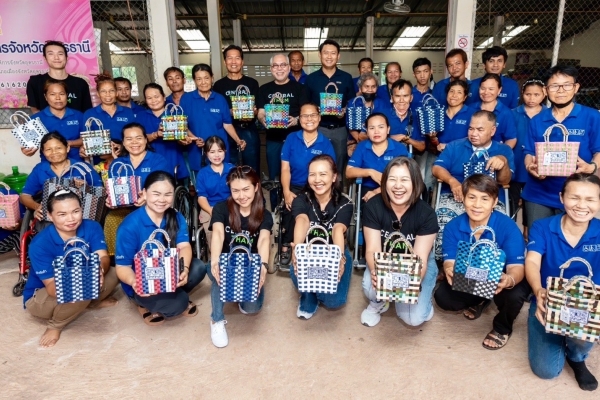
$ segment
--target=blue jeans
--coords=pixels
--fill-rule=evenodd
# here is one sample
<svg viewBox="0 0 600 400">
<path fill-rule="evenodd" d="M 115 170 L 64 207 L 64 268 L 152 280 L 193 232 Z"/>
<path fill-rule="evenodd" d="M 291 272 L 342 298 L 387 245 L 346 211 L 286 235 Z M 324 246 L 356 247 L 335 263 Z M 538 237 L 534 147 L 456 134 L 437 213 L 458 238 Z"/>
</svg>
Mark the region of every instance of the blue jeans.
<svg viewBox="0 0 600 400">
<path fill-rule="evenodd" d="M 260 146 L 261 144 L 259 134 L 253 122 L 248 124 L 247 128 L 235 128 L 238 137 L 246 142 L 246 146 L 241 155 L 242 159 L 242 165 L 247 165 L 251 167 L 260 175 Z M 239 160 L 239 153 L 235 141 L 228 135 L 229 147 L 229 162 L 233 164 L 238 164 Z"/>
<path fill-rule="evenodd" d="M 281 171 L 281 153 L 283 146 L 283 142 L 267 140 L 266 143 L 266 155 L 268 170 L 269 180 L 273 180 L 278 177 L 280 177 Z M 271 211 L 274 211 L 279 202 L 280 199 L 277 198 L 277 190 L 275 189 L 270 192 Z"/>
<path fill-rule="evenodd" d="M 220 298 L 220 288 L 212 274 L 211 270 L 209 267 L 207 271 L 209 279 L 212 281 L 211 292 L 211 298 L 212 310 L 211 317 L 213 322 L 219 322 L 225 319 L 223 311 L 224 303 Z M 264 298 L 265 289 L 263 285 L 259 294 L 258 299 L 254 302 L 241 302 L 239 303 L 243 311 L 249 314 L 256 314 L 262 309 Z"/>
<path fill-rule="evenodd" d="M 432 299 L 438 273 L 438 269 L 433 250 L 429 256 L 427 264 L 427 269 L 424 277 L 421 283 L 421 291 L 419 295 L 417 304 L 395 303 L 396 313 L 399 318 L 408 325 L 417 326 L 431 319 L 434 313 Z M 370 302 L 376 303 L 376 291 L 372 283 L 370 270 L 366 267 L 362 284 L 364 293 Z"/>
<path fill-rule="evenodd" d="M 579 340 L 555 334 L 545 332 L 545 327 L 539 322 L 535 316 L 537 306 L 536 301 L 532 301 L 530 307 L 528 319 L 528 356 L 531 369 L 534 374 L 543 379 L 552 379 L 557 377 L 563 369 L 566 358 L 574 362 L 581 362 L 586 360 L 594 345 L 593 343 Z"/>
<path fill-rule="evenodd" d="M 311 314 L 316 312 L 319 303 L 322 303 L 325 308 L 334 309 L 341 307 L 346 304 L 352 272 L 352 258 L 349 250 L 347 247 L 344 252 L 346 259 L 344 272 L 341 279 L 338 283 L 337 292 L 332 294 L 326 293 L 310 293 L 300 292 L 300 310 Z M 290 268 L 290 276 L 295 287 L 298 288 L 297 278 L 294 272 L 294 268 Z"/>
</svg>

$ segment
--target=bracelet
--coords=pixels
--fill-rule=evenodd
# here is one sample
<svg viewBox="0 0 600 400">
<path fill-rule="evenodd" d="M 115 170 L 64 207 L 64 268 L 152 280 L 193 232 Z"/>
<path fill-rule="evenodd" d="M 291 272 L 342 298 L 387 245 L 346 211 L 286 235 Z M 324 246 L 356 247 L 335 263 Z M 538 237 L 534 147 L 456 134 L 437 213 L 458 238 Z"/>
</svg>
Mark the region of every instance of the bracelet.
<svg viewBox="0 0 600 400">
<path fill-rule="evenodd" d="M 594 169 L 591 173 L 591 174 L 595 174 L 597 172 L 598 168 L 597 164 L 596 164 L 593 160 L 590 164 L 594 165 Z"/>
<path fill-rule="evenodd" d="M 512 286 L 510 287 L 505 288 L 507 289 L 513 289 L 515 287 L 516 283 L 514 279 L 510 274 L 506 274 L 510 279 L 511 277 L 512 282 Z"/>
</svg>

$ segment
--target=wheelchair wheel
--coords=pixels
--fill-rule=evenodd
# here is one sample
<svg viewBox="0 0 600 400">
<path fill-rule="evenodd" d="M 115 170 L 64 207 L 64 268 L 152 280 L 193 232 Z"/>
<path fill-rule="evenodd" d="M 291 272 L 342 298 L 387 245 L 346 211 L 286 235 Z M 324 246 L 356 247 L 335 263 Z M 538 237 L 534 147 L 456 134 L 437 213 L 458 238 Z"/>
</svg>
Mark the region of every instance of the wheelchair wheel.
<svg viewBox="0 0 600 400">
<path fill-rule="evenodd" d="M 25 274 L 19 274 L 18 282 L 14 285 L 12 290 L 13 296 L 18 297 L 22 296 L 26 282 L 27 282 L 28 275 L 28 271 L 26 271 Z"/>
<path fill-rule="evenodd" d="M 192 221 L 192 208 L 193 206 L 190 201 L 190 196 L 187 188 L 180 186 L 176 188 L 174 196 L 174 206 L 175 210 L 181 213 L 190 229 Z"/>
</svg>

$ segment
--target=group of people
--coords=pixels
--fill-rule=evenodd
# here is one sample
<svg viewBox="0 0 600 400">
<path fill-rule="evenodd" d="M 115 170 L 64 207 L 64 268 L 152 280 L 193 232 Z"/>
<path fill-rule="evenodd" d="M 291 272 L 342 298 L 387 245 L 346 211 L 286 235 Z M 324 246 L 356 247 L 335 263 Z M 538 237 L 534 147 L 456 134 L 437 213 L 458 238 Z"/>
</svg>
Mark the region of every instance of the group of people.
<svg viewBox="0 0 600 400">
<path fill-rule="evenodd" d="M 32 77 L 30 104 L 49 131 L 38 149 L 21 149 L 29 157 L 40 151 L 41 160 L 28 178 L 20 200 L 40 221 L 45 208 L 52 224 L 37 233 L 30 247 L 31 270 L 24 292 L 24 307 L 33 315 L 48 319 L 47 329 L 40 342 L 44 347 L 56 344 L 62 328 L 88 307 L 110 306 L 117 301 L 110 295 L 119 282 L 147 325 L 159 325 L 178 315 L 194 317 L 199 311 L 188 295 L 208 275 L 211 282 L 211 340 L 219 348 L 229 344 L 220 294 L 219 255 L 230 252 L 233 238 L 244 233 L 243 245 L 262 259 L 258 300 L 238 304 L 241 314 L 259 313 L 264 301 L 273 215 L 266 208 L 260 176 L 258 123 L 266 125 L 265 106 L 278 97 L 290 106 L 288 127 L 266 129 L 269 179 L 279 178 L 283 189 L 283 243 L 280 263 L 289 265 L 292 282 L 297 286 L 295 246 L 317 236 L 316 225 L 326 228 L 330 243 L 342 249 L 336 294 L 300 292 L 296 317 L 309 320 L 321 306 L 334 311 L 346 304 L 354 264 L 345 240 L 356 208 L 361 207 L 365 265 L 362 285 L 367 304 L 359 319 L 364 326 L 374 327 L 391 304 L 377 300 L 375 254 L 382 251 L 388 238 L 400 231 L 407 242 L 393 251 L 404 252 L 411 248 L 422 262 L 420 291 L 417 304 L 395 303 L 397 316 L 408 325 L 418 326 L 434 317 L 434 301 L 442 310 L 461 311 L 468 320 L 478 319 L 491 301 L 478 296 L 452 290 L 458 243 L 473 238 L 493 240 L 506 255 L 506 264 L 493 299 L 499 311 L 481 345 L 488 350 L 504 348 L 513 332 L 513 323 L 532 292 L 528 323 L 528 351 L 532 372 L 546 380 L 559 375 L 566 359 L 582 389 L 595 390 L 597 381 L 584 364 L 593 344 L 544 332 L 546 277 L 559 275 L 559 266 L 572 257 L 588 259 L 595 273 L 592 279 L 600 285 L 599 221 L 594 218 L 600 207 L 600 180 L 597 176 L 600 148 L 600 114 L 573 101 L 579 88 L 575 67 L 553 66 L 545 80 L 529 79 L 521 86 L 502 73 L 509 56 L 503 48 L 493 47 L 483 53 L 486 75 L 470 82 L 464 75 L 469 65 L 465 51 L 454 49 L 445 56 L 449 77 L 431 87 L 431 62 L 421 57 L 412 64 L 416 85 L 403 78 L 400 63 L 388 63 L 385 69 L 386 83 L 380 86 L 370 58 L 359 61 L 357 79 L 337 68 L 341 47 L 329 38 L 319 46 L 320 69 L 308 75 L 303 72 L 303 53 L 278 54 L 269 59 L 273 81 L 261 86 L 253 79 L 242 74 L 243 50 L 233 45 L 222 51 L 228 75 L 215 82 L 210 66 L 198 63 L 191 72 L 197 91 L 183 92 L 184 73 L 174 66 L 163 73 L 171 94 L 167 98 L 161 85 L 150 83 L 143 90 L 147 109 L 134 108 L 118 88 L 120 80 L 100 75 L 96 85 L 102 103 L 93 109 L 67 77 L 56 72 L 66 64 L 67 52 L 60 42 L 47 42 L 43 52 L 51 71 L 46 78 Z M 87 177 L 69 168 L 78 161 L 87 160 L 79 134 L 88 116 L 97 117 L 111 133 L 113 153 L 94 160 L 98 171 L 88 184 L 99 185 L 111 174 L 109 164 L 118 160 L 132 166 L 144 189 L 137 203 L 120 214 L 112 247 L 106 227 L 83 218 L 80 197 L 65 189 L 51 194 L 43 208 L 39 196 L 46 180 L 66 173 L 83 180 Z M 83 239 L 100 258 L 103 272 L 101 296 L 96 301 L 57 304 L 51 260 L 62 254 L 64 243 L 75 236 Z M 164 229 L 156 238 L 179 249 L 183 265 L 176 292 L 145 296 L 137 294 L 133 257 L 155 229 Z M 539 175 L 535 147 L 548 127 L 556 123 L 566 125 L 570 141 L 580 142 L 576 173 L 568 177 L 547 177 Z M 172 206 L 178 181 L 195 177 L 201 221 L 209 235 L 210 264 L 193 258 L 186 220 Z M 360 131 L 348 131 L 344 116 L 322 116 L 318 103 L 328 83 L 334 83 L 342 97 L 343 111 L 357 95 L 371 111 Z M 164 141 L 160 118 L 168 102 L 180 105 L 188 117 L 189 136 L 181 141 Z M 422 132 L 417 113 L 428 93 L 445 107 L 443 132 Z M 255 118 L 233 119 L 231 99 L 242 85 L 256 98 Z M 448 221 L 438 218 L 427 193 L 437 179 L 443 184 L 439 199 L 455 205 L 457 216 Z M 524 203 L 525 236 L 500 204 L 512 201 Z M 364 196 L 355 203 L 344 194 L 344 180 L 362 178 Z M 563 272 L 566 278 L 587 274 L 587 269 L 575 264 Z M 466 167 L 474 161 L 482 163 L 482 170 L 473 172 Z M 502 188 L 510 186 L 510 197 L 505 199 Z M 563 141 L 553 132 L 552 141 Z M 280 200 L 271 197 L 271 208 Z M 546 97 L 552 106 L 544 107 Z"/>
</svg>

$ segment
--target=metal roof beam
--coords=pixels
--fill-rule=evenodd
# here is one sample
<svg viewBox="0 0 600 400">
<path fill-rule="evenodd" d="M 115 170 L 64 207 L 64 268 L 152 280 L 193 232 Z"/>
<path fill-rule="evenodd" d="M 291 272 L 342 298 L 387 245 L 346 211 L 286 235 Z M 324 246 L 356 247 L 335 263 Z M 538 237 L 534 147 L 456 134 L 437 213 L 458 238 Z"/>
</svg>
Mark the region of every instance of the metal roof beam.
<svg viewBox="0 0 600 400">
<path fill-rule="evenodd" d="M 106 21 L 108 21 L 111 25 L 115 27 L 117 31 L 130 40 L 132 43 L 137 44 L 139 43 L 139 45 L 147 54 L 151 54 L 151 52 L 148 48 L 147 46 L 146 46 L 128 32 L 126 28 L 123 27 L 112 19 L 110 15 L 106 12 L 102 12 L 107 17 Z"/>
<path fill-rule="evenodd" d="M 231 19 L 238 19 L 242 14 L 240 13 L 235 1 L 234 0 L 230 0 L 223 3 L 231 5 L 232 13 Z M 243 19 L 240 19 L 242 21 L 240 23 L 242 35 L 242 39 L 246 45 L 249 52 L 253 50 L 248 39 L 248 35 L 246 30 L 244 26 Z M 226 16 L 222 14 L 222 19 Z"/>
</svg>

